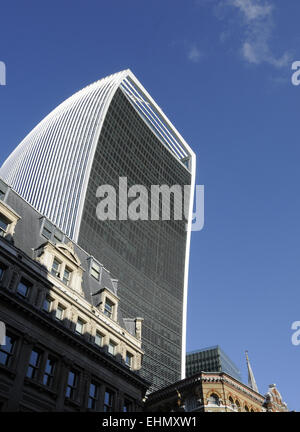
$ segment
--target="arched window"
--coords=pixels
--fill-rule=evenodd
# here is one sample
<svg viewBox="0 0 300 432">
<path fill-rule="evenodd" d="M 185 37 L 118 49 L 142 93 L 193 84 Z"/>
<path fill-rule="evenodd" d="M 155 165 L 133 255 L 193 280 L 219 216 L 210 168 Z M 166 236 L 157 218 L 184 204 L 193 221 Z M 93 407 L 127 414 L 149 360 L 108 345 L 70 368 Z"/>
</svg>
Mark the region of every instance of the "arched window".
<svg viewBox="0 0 300 432">
<path fill-rule="evenodd" d="M 234 409 L 235 407 L 234 401 L 232 397 L 230 396 L 228 400 L 229 400 L 229 403 L 230 407 Z"/>
<path fill-rule="evenodd" d="M 247 405 L 245 405 L 245 411 L 248 412 L 249 412 L 249 409 Z"/>
<path fill-rule="evenodd" d="M 255 412 L 253 408 L 251 408 L 250 412 Z"/>
<path fill-rule="evenodd" d="M 238 411 L 241 411 L 240 404 L 238 400 L 236 400 L 235 403 L 236 406 Z"/>
<path fill-rule="evenodd" d="M 219 397 L 214 393 L 212 393 L 209 398 L 208 401 L 209 404 L 218 405 L 220 405 Z"/>
</svg>

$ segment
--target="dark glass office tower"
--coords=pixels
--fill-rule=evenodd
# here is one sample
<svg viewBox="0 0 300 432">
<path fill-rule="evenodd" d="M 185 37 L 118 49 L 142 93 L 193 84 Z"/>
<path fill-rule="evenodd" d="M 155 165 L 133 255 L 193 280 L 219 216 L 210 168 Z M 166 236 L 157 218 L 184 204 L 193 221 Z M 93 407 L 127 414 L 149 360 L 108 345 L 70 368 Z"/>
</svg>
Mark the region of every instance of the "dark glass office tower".
<svg viewBox="0 0 300 432">
<path fill-rule="evenodd" d="M 107 77 L 79 91 L 61 104 L 36 126 L 14 151 L 1 168 L 0 175 L 26 200 L 49 219 L 111 272 L 111 276 L 119 280 L 118 295 L 121 299 L 123 318 L 144 317 L 142 335 L 145 354 L 141 374 L 153 384 L 151 389 L 157 389 L 181 378 L 185 370 L 185 339 L 186 309 L 190 232 L 192 216 L 192 203 L 195 174 L 195 155 L 181 136 L 131 71 L 127 70 Z M 187 200 L 188 220 L 174 220 L 173 215 L 174 200 L 171 199 L 171 220 L 130 220 L 100 221 L 95 212 L 100 199 L 96 197 L 97 188 L 102 185 L 112 185 L 118 191 L 119 177 L 127 177 L 128 187 L 141 184 L 147 188 L 149 201 L 151 185 L 191 185 L 191 196 Z"/>
<path fill-rule="evenodd" d="M 81 246 L 100 261 L 119 281 L 119 293 L 123 306 L 123 315 L 127 317 L 140 316 L 144 318 L 142 337 L 145 354 L 143 365 L 143 375 L 153 383 L 153 387 L 158 388 L 180 379 L 181 364 L 182 308 L 186 243 L 185 221 L 98 221 L 95 210 L 97 205 L 96 190 L 99 185 L 109 184 L 118 189 L 119 177 L 127 177 L 128 185 L 139 184 L 146 186 L 150 194 L 150 186 L 155 184 L 186 185 L 191 183 L 191 173 L 177 161 L 151 130 L 135 110 L 119 88 L 113 99 L 106 116 L 96 150 L 88 186 L 78 241 Z"/>
<path fill-rule="evenodd" d="M 206 348 L 187 353 L 186 360 L 186 377 L 196 374 L 202 371 L 205 372 L 224 372 L 230 375 L 237 380 L 242 381 L 241 375 L 239 370 L 233 362 L 224 352 L 219 346 L 215 346 Z"/>
</svg>

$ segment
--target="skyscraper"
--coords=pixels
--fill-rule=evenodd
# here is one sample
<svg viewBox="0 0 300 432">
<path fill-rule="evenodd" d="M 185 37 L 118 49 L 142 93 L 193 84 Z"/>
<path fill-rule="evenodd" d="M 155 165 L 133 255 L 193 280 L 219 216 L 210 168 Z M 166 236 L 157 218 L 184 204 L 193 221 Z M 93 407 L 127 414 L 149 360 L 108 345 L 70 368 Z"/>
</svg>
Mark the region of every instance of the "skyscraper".
<svg viewBox="0 0 300 432">
<path fill-rule="evenodd" d="M 125 316 L 140 316 L 144 318 L 143 337 L 145 354 L 143 366 L 144 377 L 153 383 L 154 390 L 177 380 L 185 374 L 185 342 L 187 285 L 193 193 L 195 178 L 195 155 L 182 137 L 130 70 L 126 70 L 96 82 L 78 92 L 62 103 L 40 122 L 24 139 L 6 161 L 0 170 L 0 175 L 26 200 L 109 270 L 114 278 L 119 279 L 119 295 Z M 152 185 L 192 185 L 191 192 L 187 203 L 188 211 L 187 225 L 185 220 L 133 220 L 100 221 L 95 213 L 99 200 L 96 195 L 98 186 L 107 184 L 118 188 L 120 177 L 127 177 L 128 186 L 142 184 L 149 190 Z"/>
<path fill-rule="evenodd" d="M 224 352 L 218 345 L 198 350 L 187 353 L 186 360 L 186 376 L 188 377 L 201 372 L 225 372 L 239 381 L 242 381 L 241 373 L 237 367 L 234 363 Z M 254 390 L 258 392 L 256 388 Z"/>
</svg>

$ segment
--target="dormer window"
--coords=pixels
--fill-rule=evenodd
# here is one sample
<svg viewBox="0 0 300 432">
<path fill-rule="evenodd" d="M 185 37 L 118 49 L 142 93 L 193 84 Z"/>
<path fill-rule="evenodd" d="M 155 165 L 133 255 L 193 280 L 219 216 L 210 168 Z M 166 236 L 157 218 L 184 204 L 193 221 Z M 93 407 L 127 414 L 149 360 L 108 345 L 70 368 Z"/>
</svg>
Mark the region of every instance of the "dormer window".
<svg viewBox="0 0 300 432">
<path fill-rule="evenodd" d="M 110 318 L 112 318 L 113 312 L 113 310 L 114 304 L 107 298 L 106 297 L 104 309 L 104 314 Z"/>
<path fill-rule="evenodd" d="M 50 230 L 45 226 L 44 227 L 42 233 L 44 237 L 47 237 L 45 238 L 50 239 L 52 234 Z"/>
<path fill-rule="evenodd" d="M 11 208 L 4 202 L 0 199 L 0 236 L 5 237 L 14 235 L 15 227 L 20 218 L 20 216 Z"/>
<path fill-rule="evenodd" d="M 48 219 L 44 218 L 42 223 L 42 227 L 41 234 L 46 238 L 56 244 L 57 243 L 62 243 L 64 240 L 64 234 L 49 221 Z"/>
<path fill-rule="evenodd" d="M 96 262 L 92 262 L 91 267 L 91 276 L 97 280 L 98 282 L 100 279 L 100 264 L 99 266 Z"/>
<path fill-rule="evenodd" d="M 0 213 L 0 235 L 3 236 L 7 233 L 8 227 L 10 223 L 10 221 L 4 215 Z"/>
<path fill-rule="evenodd" d="M 60 272 L 59 274 L 61 263 L 61 262 L 55 258 L 54 258 L 51 271 L 52 275 L 57 276 L 55 277 L 60 277 Z"/>
<path fill-rule="evenodd" d="M 63 243 L 52 244 L 49 240 L 47 243 L 43 243 L 40 247 L 35 250 L 35 254 L 37 261 L 48 269 L 49 273 L 56 278 L 56 284 L 60 281 L 61 283 L 66 285 L 77 292 L 81 295 L 83 294 L 82 287 L 83 268 L 82 268 L 78 257 L 74 251 L 74 246 L 71 241 L 67 244 Z"/>
<path fill-rule="evenodd" d="M 6 193 L 8 189 L 8 186 L 5 184 L 0 180 L 0 200 L 4 200 Z"/>
<path fill-rule="evenodd" d="M 72 270 L 71 270 L 67 267 L 66 266 L 64 270 L 63 281 L 64 283 L 69 286 L 70 282 L 70 281 Z"/>
<path fill-rule="evenodd" d="M 118 321 L 118 307 L 119 297 L 110 290 L 106 288 L 102 288 L 100 291 L 100 302 L 99 300 L 100 311 L 107 317 L 114 321 Z"/>
</svg>

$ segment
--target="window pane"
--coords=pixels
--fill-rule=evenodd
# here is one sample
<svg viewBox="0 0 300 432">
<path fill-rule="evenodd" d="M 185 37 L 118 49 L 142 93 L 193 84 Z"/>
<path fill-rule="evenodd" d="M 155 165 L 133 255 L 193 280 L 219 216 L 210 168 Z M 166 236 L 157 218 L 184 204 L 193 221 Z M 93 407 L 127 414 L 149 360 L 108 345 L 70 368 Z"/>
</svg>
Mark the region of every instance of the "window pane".
<svg viewBox="0 0 300 432">
<path fill-rule="evenodd" d="M 62 243 L 63 239 L 63 233 L 59 232 L 61 231 L 56 230 L 54 234 L 54 237 L 55 243 Z"/>
<path fill-rule="evenodd" d="M 59 272 L 60 262 L 55 258 L 53 262 L 51 273 L 56 276 L 58 276 Z"/>
<path fill-rule="evenodd" d="M 0 364 L 7 366 L 9 363 L 11 356 L 12 355 L 15 342 L 15 340 L 14 338 L 7 335 L 6 336 L 5 341 L 5 345 L 0 345 Z"/>
<path fill-rule="evenodd" d="M 82 334 L 83 332 L 83 328 L 84 324 L 82 320 L 78 319 L 77 323 L 76 324 L 76 332 Z"/>
<path fill-rule="evenodd" d="M 110 300 L 106 299 L 105 303 L 104 314 L 111 318 L 112 314 L 113 307 L 113 303 Z"/>
<path fill-rule="evenodd" d="M 95 263 L 93 263 L 91 269 L 91 275 L 97 280 L 101 279 L 100 278 L 100 266 Z"/>
<path fill-rule="evenodd" d="M 48 357 L 45 369 L 45 373 L 43 379 L 43 381 L 44 385 L 51 386 L 53 379 L 54 372 L 56 361 L 53 359 Z"/>
<path fill-rule="evenodd" d="M 66 389 L 66 397 L 73 398 L 74 398 L 75 394 L 75 391 L 77 383 L 77 376 L 76 372 L 72 371 L 69 371 L 67 388 Z"/>
<path fill-rule="evenodd" d="M 28 295 L 29 287 L 29 283 L 23 280 L 21 280 L 17 288 L 17 292 L 24 297 L 26 297 Z"/>
<path fill-rule="evenodd" d="M 132 354 L 131 354 L 128 352 L 126 352 L 126 360 L 125 360 L 127 365 L 130 367 L 131 367 L 132 363 L 132 358 L 133 358 Z"/>
<path fill-rule="evenodd" d="M 127 400 L 125 400 L 124 403 L 123 408 L 123 412 L 130 412 L 131 410 L 131 402 Z"/>
<path fill-rule="evenodd" d="M 95 342 L 98 346 L 102 346 L 102 340 L 103 338 L 101 334 L 97 332 L 95 338 Z"/>
<path fill-rule="evenodd" d="M 68 285 L 69 281 L 70 281 L 70 277 L 71 271 L 69 269 L 65 268 L 64 273 L 63 281 Z"/>
<path fill-rule="evenodd" d="M 64 311 L 64 309 L 60 306 L 58 306 L 56 310 L 56 311 L 55 315 L 56 319 L 61 320 L 63 319 Z"/>
<path fill-rule="evenodd" d="M 34 378 L 36 374 L 37 369 L 38 369 L 40 357 L 40 353 L 35 350 L 32 350 L 27 371 L 27 377 L 32 378 Z"/>
<path fill-rule="evenodd" d="M 0 264 L 0 282 L 2 280 L 4 273 L 5 269 L 6 269 L 4 265 Z"/>
<path fill-rule="evenodd" d="M 107 412 L 112 411 L 113 403 L 113 393 L 111 391 L 107 391 L 105 392 L 104 405 L 104 412 Z"/>
<path fill-rule="evenodd" d="M 116 345 L 112 342 L 110 340 L 108 347 L 108 352 L 113 355 L 115 355 Z"/>
<path fill-rule="evenodd" d="M 89 409 L 95 409 L 96 407 L 96 402 L 98 399 L 98 385 L 92 382 L 90 385 L 89 393 L 88 406 Z"/>
<path fill-rule="evenodd" d="M 42 233 L 42 235 L 48 239 L 52 238 L 51 237 L 51 233 L 52 234 L 50 230 L 48 228 L 44 227 Z"/>
<path fill-rule="evenodd" d="M 51 305 L 52 301 L 48 298 L 47 297 L 44 301 L 43 308 L 44 311 L 49 312 L 50 312 Z"/>
<path fill-rule="evenodd" d="M 8 228 L 9 222 L 5 216 L 4 215 L 0 215 L 0 228 L 4 231 L 6 232 L 7 228 Z"/>
</svg>

